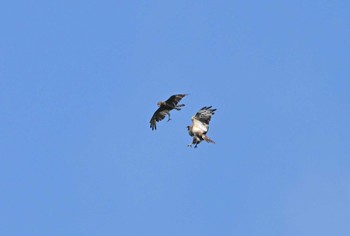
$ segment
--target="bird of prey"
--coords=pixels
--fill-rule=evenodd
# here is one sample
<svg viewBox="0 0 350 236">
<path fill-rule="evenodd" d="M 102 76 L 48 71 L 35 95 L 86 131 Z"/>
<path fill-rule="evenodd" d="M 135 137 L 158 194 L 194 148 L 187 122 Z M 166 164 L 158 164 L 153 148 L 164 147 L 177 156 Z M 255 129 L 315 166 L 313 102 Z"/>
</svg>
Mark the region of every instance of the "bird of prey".
<svg viewBox="0 0 350 236">
<path fill-rule="evenodd" d="M 202 108 L 193 116 L 192 117 L 192 125 L 187 127 L 189 134 L 189 135 L 193 137 L 193 142 L 187 145 L 191 148 L 193 144 L 195 149 L 197 146 L 200 142 L 204 140 L 209 143 L 215 143 L 214 141 L 209 138 L 206 134 L 208 132 L 209 128 L 209 123 L 211 119 L 211 117 L 217 109 L 212 109 L 212 106 L 206 106 Z"/>
<path fill-rule="evenodd" d="M 168 116 L 168 120 L 166 121 L 170 121 L 171 120 L 170 115 L 170 111 L 174 109 L 179 110 L 181 110 L 180 106 L 181 107 L 185 106 L 185 104 L 178 104 L 182 98 L 186 96 L 188 94 L 175 94 L 177 95 L 173 95 L 165 101 L 161 101 L 157 103 L 158 107 L 159 107 L 155 112 L 152 117 L 150 121 L 150 128 L 152 128 L 152 130 L 156 130 L 156 122 L 158 122 L 164 119 L 167 114 Z"/>
</svg>

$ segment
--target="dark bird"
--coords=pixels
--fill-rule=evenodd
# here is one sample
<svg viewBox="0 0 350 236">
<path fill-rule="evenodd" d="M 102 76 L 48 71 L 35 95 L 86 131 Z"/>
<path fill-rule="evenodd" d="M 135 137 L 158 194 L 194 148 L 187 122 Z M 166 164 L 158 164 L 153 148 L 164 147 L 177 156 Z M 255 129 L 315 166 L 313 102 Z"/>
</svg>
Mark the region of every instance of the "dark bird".
<svg viewBox="0 0 350 236">
<path fill-rule="evenodd" d="M 168 99 L 165 102 L 161 101 L 157 103 L 158 107 L 159 107 L 155 112 L 152 117 L 150 121 L 150 128 L 152 128 L 152 130 L 156 130 L 156 122 L 158 122 L 164 119 L 167 114 L 168 116 L 168 120 L 166 121 L 170 121 L 171 120 L 170 115 L 170 111 L 174 109 L 179 110 L 181 110 L 180 106 L 181 107 L 185 106 L 185 104 L 178 104 L 182 98 L 186 96 L 188 94 L 175 94 L 177 95 L 173 95 Z"/>
<path fill-rule="evenodd" d="M 200 142 L 204 140 L 209 143 L 216 143 L 207 136 L 206 135 L 209 129 L 209 123 L 211 119 L 212 116 L 216 110 L 217 109 L 212 109 L 212 106 L 206 107 L 206 106 L 202 108 L 193 116 L 192 117 L 192 125 L 187 127 L 189 134 L 189 135 L 193 137 L 193 142 L 187 145 L 191 148 L 193 144 L 195 149 L 197 146 Z"/>
</svg>

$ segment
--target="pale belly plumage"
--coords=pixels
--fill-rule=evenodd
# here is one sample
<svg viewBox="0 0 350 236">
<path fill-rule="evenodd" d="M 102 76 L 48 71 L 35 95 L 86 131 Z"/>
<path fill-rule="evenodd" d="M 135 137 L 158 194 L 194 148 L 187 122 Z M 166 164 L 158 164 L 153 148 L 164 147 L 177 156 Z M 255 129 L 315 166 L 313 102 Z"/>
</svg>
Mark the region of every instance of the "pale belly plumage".
<svg viewBox="0 0 350 236">
<path fill-rule="evenodd" d="M 195 122 L 195 123 L 192 130 L 193 133 L 206 133 L 208 130 L 208 128 L 200 122 Z"/>
</svg>

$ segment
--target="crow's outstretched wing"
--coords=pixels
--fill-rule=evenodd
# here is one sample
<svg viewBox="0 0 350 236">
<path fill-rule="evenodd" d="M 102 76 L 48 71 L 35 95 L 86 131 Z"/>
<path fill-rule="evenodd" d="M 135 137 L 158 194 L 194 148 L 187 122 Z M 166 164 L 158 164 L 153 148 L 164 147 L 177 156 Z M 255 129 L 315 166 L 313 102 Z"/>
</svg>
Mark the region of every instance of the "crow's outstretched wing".
<svg viewBox="0 0 350 236">
<path fill-rule="evenodd" d="M 187 95 L 188 94 L 175 94 L 177 95 L 173 95 L 165 101 L 166 104 L 173 108 L 177 106 L 176 105 L 180 102 L 181 99 Z"/>
<path fill-rule="evenodd" d="M 168 110 L 163 106 L 162 106 L 158 108 L 154 113 L 150 121 L 150 128 L 152 128 L 152 130 L 156 130 L 156 122 L 158 122 L 164 119 L 167 114 L 167 112 L 169 112 L 169 110 Z"/>
</svg>

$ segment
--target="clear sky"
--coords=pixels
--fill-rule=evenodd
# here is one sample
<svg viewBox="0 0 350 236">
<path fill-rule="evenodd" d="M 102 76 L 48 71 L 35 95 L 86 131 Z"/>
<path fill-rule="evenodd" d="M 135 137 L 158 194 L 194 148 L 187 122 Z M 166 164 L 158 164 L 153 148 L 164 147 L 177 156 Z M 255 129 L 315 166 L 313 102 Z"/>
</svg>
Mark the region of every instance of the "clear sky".
<svg viewBox="0 0 350 236">
<path fill-rule="evenodd" d="M 168 236 L 190 235 L 299 236 L 350 235 L 350 0 L 323 0 L 263 1 L 240 0 L 224 1 L 120 1 L 86 0 L 82 1 L 14 0 L 0 3 L 0 230 L 0 236 L 68 236 L 135 235 Z M 217 144 L 201 143 L 196 150 L 186 147 L 191 140 L 185 127 L 191 123 L 191 118 L 201 107 L 211 105 L 218 110 L 212 119 L 208 134 Z M 172 121 L 159 123 L 157 131 L 149 129 L 149 120 L 157 107 L 155 103 L 177 93 L 190 93 L 182 101 L 187 105 L 180 111 L 172 111 Z"/>
</svg>

